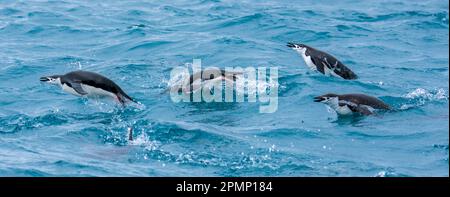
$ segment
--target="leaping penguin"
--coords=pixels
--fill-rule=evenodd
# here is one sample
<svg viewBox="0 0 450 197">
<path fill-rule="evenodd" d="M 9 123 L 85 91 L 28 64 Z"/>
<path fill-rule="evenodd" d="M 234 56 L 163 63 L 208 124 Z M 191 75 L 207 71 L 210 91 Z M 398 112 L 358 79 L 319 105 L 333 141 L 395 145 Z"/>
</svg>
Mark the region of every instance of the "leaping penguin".
<svg viewBox="0 0 450 197">
<path fill-rule="evenodd" d="M 58 85 L 62 88 L 62 90 L 73 95 L 83 97 L 83 96 L 90 97 L 110 97 L 114 99 L 123 105 L 130 101 L 136 103 L 136 101 L 129 96 L 115 83 L 111 80 L 99 74 L 92 72 L 78 70 L 67 73 L 63 75 L 56 75 L 41 77 L 40 81 Z"/>
<path fill-rule="evenodd" d="M 224 81 L 229 81 L 232 85 L 238 76 L 239 77 L 244 74 L 240 72 L 228 72 L 224 70 L 220 69 L 220 75 L 218 76 L 209 75 L 204 73 L 206 71 L 197 72 L 189 76 L 189 84 L 192 92 L 194 92 L 198 90 L 202 85 L 207 85 L 207 83 L 214 83 Z"/>
<path fill-rule="evenodd" d="M 313 98 L 315 102 L 321 102 L 329 106 L 333 109 L 340 115 L 351 115 L 355 113 L 357 114 L 368 115 L 374 114 L 374 111 L 378 109 L 383 110 L 391 110 L 391 107 L 382 101 L 374 97 L 362 94 L 345 94 L 339 95 L 331 93 L 319 96 Z"/>
<path fill-rule="evenodd" d="M 209 72 L 203 71 L 196 72 L 188 76 L 181 81 L 181 83 L 174 84 L 165 91 L 165 92 L 169 91 L 173 91 L 176 92 L 181 91 L 186 94 L 190 94 L 194 92 L 198 91 L 202 89 L 202 87 L 208 87 L 211 85 L 219 82 L 228 81 L 229 84 L 233 84 L 236 79 L 243 76 L 244 73 L 240 72 L 228 72 L 222 69 L 216 71 L 220 72 L 216 75 L 208 75 Z"/>
<path fill-rule="evenodd" d="M 344 79 L 356 79 L 357 75 L 337 59 L 331 55 L 324 52 L 303 44 L 289 43 L 288 42 L 287 46 L 298 52 L 303 58 L 308 67 L 312 70 L 317 70 L 323 74 L 327 76 L 333 76 L 340 77 Z"/>
</svg>

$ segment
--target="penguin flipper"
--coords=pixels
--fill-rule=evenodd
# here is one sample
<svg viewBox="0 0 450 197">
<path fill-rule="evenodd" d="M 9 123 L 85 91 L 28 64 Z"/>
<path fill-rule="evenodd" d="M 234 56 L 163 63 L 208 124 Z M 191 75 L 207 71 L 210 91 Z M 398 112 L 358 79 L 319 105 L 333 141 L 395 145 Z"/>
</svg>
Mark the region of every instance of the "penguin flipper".
<svg viewBox="0 0 450 197">
<path fill-rule="evenodd" d="M 354 103 L 353 102 L 345 101 L 339 101 L 339 106 L 347 106 L 351 111 L 360 113 L 364 115 L 372 115 L 373 113 L 369 108 L 368 106 Z"/>
<path fill-rule="evenodd" d="M 333 66 L 329 63 L 327 58 L 325 57 L 324 56 L 322 63 L 324 66 L 328 67 L 328 69 L 332 70 L 336 67 L 337 63 L 337 60 Z"/>
<path fill-rule="evenodd" d="M 324 65 L 324 69 L 326 67 L 333 72 L 334 72 L 339 75 L 341 75 L 337 73 L 341 71 L 340 70 L 336 68 L 340 67 L 339 66 L 340 62 L 336 60 L 329 60 L 331 61 L 335 61 L 330 63 L 326 57 L 324 57 L 322 63 Z"/>
<path fill-rule="evenodd" d="M 89 93 L 85 92 L 81 86 L 81 84 L 76 82 L 69 82 L 71 87 L 79 94 L 81 95 L 85 95 Z"/>
<path fill-rule="evenodd" d="M 364 115 L 370 115 L 374 113 L 366 106 L 362 105 L 358 105 L 354 107 L 354 110 Z"/>
<path fill-rule="evenodd" d="M 315 56 L 311 56 L 313 55 L 309 56 L 311 57 L 311 60 L 316 67 L 319 72 L 323 74 L 325 74 L 325 71 L 323 63 L 321 63 L 322 61 L 321 59 Z"/>
</svg>

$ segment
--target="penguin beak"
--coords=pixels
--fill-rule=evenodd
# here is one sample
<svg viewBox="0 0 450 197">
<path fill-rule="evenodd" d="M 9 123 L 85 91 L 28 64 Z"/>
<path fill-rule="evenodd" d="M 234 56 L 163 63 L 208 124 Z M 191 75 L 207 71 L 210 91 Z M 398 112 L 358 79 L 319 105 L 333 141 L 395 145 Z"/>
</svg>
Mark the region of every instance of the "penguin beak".
<svg viewBox="0 0 450 197">
<path fill-rule="evenodd" d="M 289 42 L 288 42 L 287 46 L 291 48 L 296 48 L 296 44 Z"/>
<path fill-rule="evenodd" d="M 51 80 L 47 77 L 41 77 L 40 80 L 42 82 L 47 82 Z"/>
<path fill-rule="evenodd" d="M 327 99 L 325 99 L 325 98 L 321 96 L 316 96 L 318 97 L 314 97 L 314 102 L 321 102 Z"/>
</svg>

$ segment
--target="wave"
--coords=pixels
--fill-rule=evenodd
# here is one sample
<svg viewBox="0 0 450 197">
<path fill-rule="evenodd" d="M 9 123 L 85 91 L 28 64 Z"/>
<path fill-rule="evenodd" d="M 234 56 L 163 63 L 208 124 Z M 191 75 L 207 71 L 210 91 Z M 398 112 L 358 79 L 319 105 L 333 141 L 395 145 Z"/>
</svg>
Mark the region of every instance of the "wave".
<svg viewBox="0 0 450 197">
<path fill-rule="evenodd" d="M 37 27 L 33 27 L 28 31 L 25 33 L 32 35 L 39 34 L 43 35 L 43 33 L 48 34 L 54 34 L 57 32 L 61 33 L 78 34 L 82 33 L 82 30 L 71 28 L 73 27 L 67 26 L 35 26 Z M 87 32 L 86 30 L 85 33 Z"/>
<path fill-rule="evenodd" d="M 361 140 L 381 139 L 404 139 L 402 140 L 409 139 L 419 139 L 426 136 L 429 136 L 429 133 L 425 132 L 414 133 L 408 134 L 399 134 L 395 135 L 377 134 L 364 133 L 357 131 L 351 131 L 347 132 L 347 135 L 351 137 L 358 138 Z"/>
<path fill-rule="evenodd" d="M 1 173 L 3 177 L 13 176 L 16 177 L 26 176 L 27 177 L 38 177 L 51 176 L 51 174 L 50 173 L 35 169 L 31 169 L 28 167 L 24 168 L 20 168 L 14 167 L 12 168 L 0 169 L 0 175 Z"/>
<path fill-rule="evenodd" d="M 445 17 L 448 17 L 448 13 L 445 12 L 433 13 L 422 11 L 405 11 L 393 13 L 376 15 L 372 16 L 368 14 L 362 12 L 356 11 L 341 10 L 341 13 L 345 13 L 345 17 L 337 17 L 336 19 L 347 21 L 356 22 L 376 22 L 393 20 L 408 19 L 416 17 L 421 18 L 429 17 L 433 17 L 433 19 L 444 20 L 445 20 Z"/>
<path fill-rule="evenodd" d="M 19 114 L 0 118 L 0 134 L 6 134 L 17 133 L 17 132 L 29 129 L 35 129 L 44 127 L 49 126 L 53 126 L 65 124 L 69 121 L 66 117 L 62 116 L 63 117 L 53 114 L 48 114 L 40 116 L 33 117 L 26 115 L 22 114 Z"/>
<path fill-rule="evenodd" d="M 134 137 L 132 141 L 128 141 L 128 145 L 144 147 L 144 149 L 148 151 L 152 151 L 158 149 L 161 145 L 161 143 L 159 141 L 153 140 L 150 139 L 145 132 L 143 132 L 136 137 Z"/>
<path fill-rule="evenodd" d="M 139 49 L 149 49 L 160 46 L 172 43 L 173 42 L 165 41 L 145 41 L 141 42 L 132 47 L 129 48 L 128 51 L 131 51 Z"/>
<path fill-rule="evenodd" d="M 169 163 L 184 166 L 217 168 L 224 169 L 218 173 L 222 176 L 239 176 L 257 174 L 261 175 L 261 172 L 265 174 L 273 176 L 277 175 L 284 175 L 294 172 L 298 173 L 301 171 L 306 173 L 314 168 L 305 161 L 310 158 L 308 156 L 291 154 L 277 151 L 275 147 L 271 145 L 272 149 L 260 148 L 253 147 L 252 151 L 244 153 L 236 149 L 232 149 L 218 146 L 219 147 L 207 147 L 206 149 L 193 151 L 192 149 L 168 152 L 169 151 L 158 150 L 142 152 L 138 157 L 145 159 L 154 159 L 164 163 Z M 222 154 L 213 154 L 218 151 Z"/>
<path fill-rule="evenodd" d="M 168 6 L 166 5 L 161 7 L 164 12 L 169 12 L 175 14 L 175 16 L 180 17 L 184 16 L 185 17 L 190 16 L 194 16 L 195 14 L 193 10 L 187 9 L 178 8 L 173 6 Z"/>
<path fill-rule="evenodd" d="M 352 34 L 354 30 L 358 31 L 373 32 L 372 30 L 365 28 L 362 27 L 357 25 L 345 25 L 342 24 L 334 26 L 336 27 L 338 31 L 352 31 Z"/>
<path fill-rule="evenodd" d="M 408 99 L 408 103 L 402 104 L 400 107 L 401 110 L 405 110 L 416 107 L 425 105 L 426 104 L 432 102 L 443 102 L 448 101 L 448 96 L 447 92 L 443 89 L 441 88 L 430 91 L 422 88 L 418 88 L 402 96 L 407 99 Z"/>
<path fill-rule="evenodd" d="M 260 20 L 262 18 L 267 16 L 266 14 L 260 13 L 255 13 L 257 14 L 248 15 L 240 17 L 237 17 L 233 19 L 227 20 L 229 21 L 224 22 L 217 27 L 224 28 L 235 26 L 241 26 L 245 25 L 245 24 L 256 20 Z"/>
<path fill-rule="evenodd" d="M 128 10 L 126 13 L 126 15 L 136 17 L 144 17 L 149 14 L 146 11 L 133 9 L 132 10 Z"/>
<path fill-rule="evenodd" d="M 441 88 L 436 88 L 432 90 L 428 90 L 423 88 L 417 88 L 405 94 L 400 97 L 385 96 L 381 98 L 387 102 L 394 106 L 395 110 L 405 111 L 406 110 L 415 109 L 424 105 L 434 103 L 438 104 L 441 103 L 447 103 L 449 98 L 448 93 L 445 89 Z"/>
<path fill-rule="evenodd" d="M 32 11 L 34 12 L 30 12 L 26 15 L 28 15 L 28 17 L 45 17 L 60 18 L 64 18 L 62 14 L 57 13 L 53 12 L 39 11 Z"/>
<path fill-rule="evenodd" d="M 224 36 L 226 37 L 219 38 L 213 41 L 216 43 L 221 44 L 234 44 L 232 45 L 245 44 L 249 42 L 241 38 L 237 37 L 232 37 Z"/>
<path fill-rule="evenodd" d="M 377 174 L 373 176 L 375 177 L 404 177 L 408 176 L 404 174 L 399 174 L 392 168 L 387 168 L 389 169 L 378 171 L 380 172 L 376 173 Z"/>
<path fill-rule="evenodd" d="M 21 11 L 17 9 L 7 7 L 5 8 L 0 8 L 0 15 L 8 16 L 15 15 L 21 13 Z"/>
<path fill-rule="evenodd" d="M 280 128 L 255 132 L 255 135 L 264 137 L 273 138 L 277 138 L 285 136 L 293 137 L 291 136 L 299 136 L 303 139 L 324 139 L 329 136 L 324 136 L 325 134 L 323 133 L 308 129 L 296 128 L 287 128 L 283 127 L 285 128 Z"/>
</svg>

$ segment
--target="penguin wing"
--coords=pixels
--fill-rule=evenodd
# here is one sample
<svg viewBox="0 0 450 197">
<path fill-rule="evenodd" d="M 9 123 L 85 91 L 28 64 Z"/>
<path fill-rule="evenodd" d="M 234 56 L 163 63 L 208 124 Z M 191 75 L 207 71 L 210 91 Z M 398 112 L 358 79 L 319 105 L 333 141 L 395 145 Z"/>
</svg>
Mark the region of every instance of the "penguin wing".
<svg viewBox="0 0 450 197">
<path fill-rule="evenodd" d="M 71 87 L 79 94 L 81 95 L 85 95 L 89 93 L 85 92 L 81 86 L 81 83 L 75 82 L 68 82 L 68 83 L 70 86 Z"/>
<path fill-rule="evenodd" d="M 316 65 L 317 70 L 323 74 L 325 74 L 324 67 L 323 60 L 316 56 L 312 55 L 309 57 L 311 57 L 311 61 L 312 61 L 314 65 Z"/>
<path fill-rule="evenodd" d="M 339 61 L 333 57 L 328 57 L 330 58 L 324 57 L 321 59 L 323 60 L 322 62 L 323 66 L 325 66 L 331 70 L 331 71 L 345 79 L 355 79 L 357 78 L 356 74 Z"/>
<path fill-rule="evenodd" d="M 337 69 L 336 68 L 335 73 L 344 78 L 345 79 L 355 79 L 359 77 L 351 70 L 347 67 L 341 63 L 339 62 Z"/>
<path fill-rule="evenodd" d="M 338 66 L 339 65 L 339 61 L 331 59 L 332 60 L 329 60 L 325 57 L 324 56 L 322 63 L 325 66 L 329 69 L 333 71 L 334 72 L 338 71 L 340 70 Z"/>
<path fill-rule="evenodd" d="M 359 105 L 355 107 L 354 110 L 364 115 L 370 115 L 374 113 L 368 108 L 370 107 L 363 105 Z"/>
<path fill-rule="evenodd" d="M 336 61 L 333 65 L 333 71 L 338 75 L 345 79 L 356 79 L 357 77 L 357 75 L 351 70 L 342 63 L 340 61 L 336 60 L 334 61 Z"/>
<path fill-rule="evenodd" d="M 341 100 L 339 102 L 339 106 L 348 106 L 349 109 L 354 112 L 358 112 L 364 115 L 369 115 L 373 114 L 373 113 L 368 106 L 354 103 L 349 101 Z"/>
<path fill-rule="evenodd" d="M 364 115 L 369 115 L 373 114 L 373 113 L 368 106 L 364 105 L 348 105 L 351 110 L 355 112 L 358 112 Z"/>
</svg>

